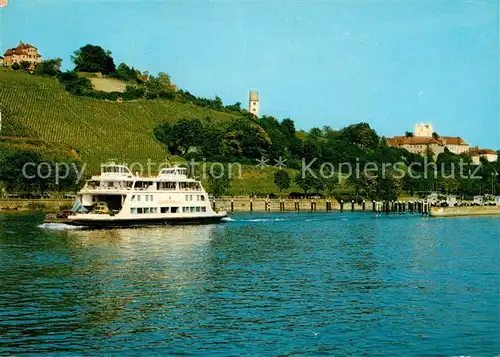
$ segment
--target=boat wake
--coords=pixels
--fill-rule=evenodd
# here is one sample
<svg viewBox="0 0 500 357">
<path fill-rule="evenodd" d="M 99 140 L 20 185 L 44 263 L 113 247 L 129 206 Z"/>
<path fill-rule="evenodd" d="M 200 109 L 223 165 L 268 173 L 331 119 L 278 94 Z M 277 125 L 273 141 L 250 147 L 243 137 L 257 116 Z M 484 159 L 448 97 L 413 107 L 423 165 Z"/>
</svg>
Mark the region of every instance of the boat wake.
<svg viewBox="0 0 500 357">
<path fill-rule="evenodd" d="M 58 231 L 65 230 L 71 230 L 80 229 L 83 227 L 69 225 L 64 223 L 43 223 L 38 226 L 38 228 L 39 228 L 51 230 L 60 230 Z"/>
<path fill-rule="evenodd" d="M 281 218 L 257 218 L 253 219 L 240 219 L 236 221 L 245 222 L 275 222 L 284 221 L 288 221 L 291 219 Z"/>
</svg>

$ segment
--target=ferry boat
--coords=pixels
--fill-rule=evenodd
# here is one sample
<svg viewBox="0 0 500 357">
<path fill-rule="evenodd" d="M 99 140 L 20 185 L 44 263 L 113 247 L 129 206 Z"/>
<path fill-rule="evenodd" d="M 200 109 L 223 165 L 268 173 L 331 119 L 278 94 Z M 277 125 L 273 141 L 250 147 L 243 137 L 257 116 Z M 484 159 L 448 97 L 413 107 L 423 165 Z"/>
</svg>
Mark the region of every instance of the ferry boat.
<svg viewBox="0 0 500 357">
<path fill-rule="evenodd" d="M 101 171 L 100 175 L 92 177 L 78 193 L 73 209 L 73 213 L 67 217 L 67 223 L 72 225 L 94 227 L 114 227 L 148 225 L 181 224 L 205 224 L 219 222 L 228 215 L 226 211 L 216 212 L 212 207 L 208 194 L 203 188 L 201 182 L 187 176 L 187 168 L 176 167 L 162 169 L 156 177 L 144 177 L 133 175 L 127 166 L 111 163 L 101 165 Z"/>
</svg>

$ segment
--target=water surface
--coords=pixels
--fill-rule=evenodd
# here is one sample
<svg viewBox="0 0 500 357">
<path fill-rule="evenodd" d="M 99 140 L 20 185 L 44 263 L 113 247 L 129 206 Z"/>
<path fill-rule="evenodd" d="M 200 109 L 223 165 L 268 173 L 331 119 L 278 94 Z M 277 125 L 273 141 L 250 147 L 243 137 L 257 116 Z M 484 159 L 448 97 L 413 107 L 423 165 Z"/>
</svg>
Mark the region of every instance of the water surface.
<svg viewBox="0 0 500 357">
<path fill-rule="evenodd" d="M 500 354 L 500 218 L 489 217 L 434 219 L 415 216 L 376 216 L 362 213 L 238 214 L 232 221 L 219 225 L 85 231 L 40 228 L 40 215 L 0 215 L 0 353 L 100 354 L 191 355 L 254 355 L 451 356 L 495 356 Z"/>
</svg>

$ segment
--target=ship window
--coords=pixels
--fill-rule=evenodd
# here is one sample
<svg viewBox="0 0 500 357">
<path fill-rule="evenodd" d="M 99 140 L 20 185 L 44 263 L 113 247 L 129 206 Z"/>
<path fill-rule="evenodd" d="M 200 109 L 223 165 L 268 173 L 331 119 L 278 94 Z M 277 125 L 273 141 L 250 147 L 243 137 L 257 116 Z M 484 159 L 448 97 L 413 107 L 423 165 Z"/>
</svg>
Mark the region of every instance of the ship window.
<svg viewBox="0 0 500 357">
<path fill-rule="evenodd" d="M 137 214 L 137 208 L 131 208 L 131 214 Z"/>
<path fill-rule="evenodd" d="M 179 208 L 180 207 L 171 207 L 171 213 L 177 213 Z"/>
<path fill-rule="evenodd" d="M 144 211 L 144 213 L 150 213 L 150 209 L 147 207 L 143 209 Z"/>
<path fill-rule="evenodd" d="M 148 202 L 149 200 L 149 195 L 145 195 L 145 201 Z"/>
<path fill-rule="evenodd" d="M 136 196 L 134 195 L 132 195 L 131 201 L 134 202 L 135 202 L 135 200 Z"/>
<path fill-rule="evenodd" d="M 137 208 L 137 213 L 142 214 L 143 212 L 143 208 Z"/>
<path fill-rule="evenodd" d="M 153 195 L 150 195 L 150 200 L 152 203 L 153 199 Z"/>
<path fill-rule="evenodd" d="M 157 207 L 153 207 L 152 209 L 151 207 L 151 213 L 158 213 L 158 211 Z"/>
<path fill-rule="evenodd" d="M 205 197 L 203 194 L 201 197 L 201 201 L 205 201 Z"/>
<path fill-rule="evenodd" d="M 174 190 L 175 188 L 175 183 L 173 182 L 157 182 L 157 190 Z"/>
<path fill-rule="evenodd" d="M 196 207 L 196 212 L 200 212 L 200 207 Z"/>
<path fill-rule="evenodd" d="M 195 211 L 195 207 L 190 207 L 190 212 L 194 212 Z"/>
<path fill-rule="evenodd" d="M 141 197 L 139 194 L 137 197 L 137 201 L 140 202 L 141 201 Z"/>
<path fill-rule="evenodd" d="M 169 207 L 161 207 L 161 213 L 168 213 L 169 211 Z"/>
<path fill-rule="evenodd" d="M 201 211 L 203 212 L 206 212 L 206 207 L 201 207 Z"/>
</svg>

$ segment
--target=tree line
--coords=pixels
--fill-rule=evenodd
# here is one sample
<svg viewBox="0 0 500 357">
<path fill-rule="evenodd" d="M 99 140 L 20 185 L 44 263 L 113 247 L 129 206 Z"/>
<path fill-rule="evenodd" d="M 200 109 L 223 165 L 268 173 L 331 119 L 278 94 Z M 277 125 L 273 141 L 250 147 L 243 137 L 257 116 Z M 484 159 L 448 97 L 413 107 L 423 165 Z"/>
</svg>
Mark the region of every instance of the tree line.
<svg viewBox="0 0 500 357">
<path fill-rule="evenodd" d="M 323 194 L 346 200 L 360 200 L 365 199 L 392 200 L 403 194 L 420 195 L 435 191 L 445 194 L 457 194 L 469 197 L 478 194 L 500 192 L 500 162 L 489 162 L 482 157 L 480 165 L 474 165 L 467 154 L 455 155 L 447 149 L 436 156 L 429 148 L 424 155 L 411 153 L 405 149 L 389 146 L 386 139 L 380 136 L 366 123 L 359 123 L 337 130 L 327 127 L 313 128 L 306 132 L 296 130 L 293 120 L 287 118 L 280 121 L 270 115 L 260 118 L 241 117 L 229 122 L 214 121 L 208 117 L 204 121 L 194 118 L 185 118 L 173 123 L 160 123 L 154 130 L 154 135 L 170 153 L 188 159 L 224 162 L 239 162 L 243 164 L 256 164 L 257 160 L 267 159 L 271 165 L 280 162 L 299 172 L 291 178 L 287 171 L 279 170 L 273 180 L 280 191 L 287 190 L 293 180 L 304 194 L 312 193 Z M 370 165 L 376 169 L 365 170 Z M 304 164 L 309 168 L 304 173 Z"/>
<path fill-rule="evenodd" d="M 81 172 L 81 163 L 77 161 L 68 159 L 64 161 L 61 160 L 56 163 L 51 157 L 48 157 L 37 151 L 21 149 L 9 149 L 0 151 L 0 193 L 18 193 L 29 197 L 42 196 L 49 192 L 63 192 L 76 191 L 79 185 L 77 172 Z"/>
<path fill-rule="evenodd" d="M 156 99 L 173 100 L 183 103 L 191 103 L 195 105 L 210 108 L 218 111 L 222 111 L 250 117 L 250 113 L 241 107 L 240 102 L 230 105 L 224 105 L 222 99 L 216 96 L 214 99 L 198 97 L 186 90 L 178 89 L 171 82 L 171 77 L 162 71 L 156 75 L 150 75 L 148 71 L 141 71 L 123 62 L 116 66 L 111 52 L 99 46 L 88 44 L 75 51 L 71 57 L 74 65 L 73 70 L 61 71 L 62 59 L 58 58 L 45 60 L 35 66 L 32 72 L 36 75 L 53 77 L 57 78 L 67 91 L 73 95 L 86 96 L 98 99 L 115 101 L 119 100 Z M 107 92 L 94 89 L 91 80 L 79 74 L 80 72 L 91 73 L 101 73 L 104 77 L 117 79 L 126 83 L 125 92 Z M 31 62 L 24 61 L 12 65 L 12 70 L 31 72 Z"/>
</svg>

